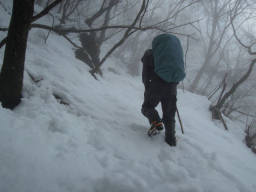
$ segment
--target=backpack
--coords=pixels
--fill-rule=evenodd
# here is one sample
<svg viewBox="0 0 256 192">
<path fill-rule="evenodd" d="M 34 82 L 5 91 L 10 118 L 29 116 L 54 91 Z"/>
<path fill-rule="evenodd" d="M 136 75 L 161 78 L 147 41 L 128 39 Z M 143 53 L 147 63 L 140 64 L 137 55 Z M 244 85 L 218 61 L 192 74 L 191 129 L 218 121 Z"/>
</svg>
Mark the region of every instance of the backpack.
<svg viewBox="0 0 256 192">
<path fill-rule="evenodd" d="M 175 82 L 177 83 L 185 78 L 185 72 L 183 56 L 183 52 L 181 44 L 179 40 L 176 36 L 169 34 L 161 34 L 154 38 L 152 43 L 152 47 L 154 59 L 154 70 L 157 75 L 162 79 L 167 82 Z"/>
</svg>

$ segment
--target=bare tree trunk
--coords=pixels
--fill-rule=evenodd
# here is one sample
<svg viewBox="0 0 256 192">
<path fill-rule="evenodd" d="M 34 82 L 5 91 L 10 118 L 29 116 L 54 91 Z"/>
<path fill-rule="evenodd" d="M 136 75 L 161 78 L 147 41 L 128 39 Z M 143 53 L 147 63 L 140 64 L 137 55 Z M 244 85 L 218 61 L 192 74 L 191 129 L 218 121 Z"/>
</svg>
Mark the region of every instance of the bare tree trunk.
<svg viewBox="0 0 256 192">
<path fill-rule="evenodd" d="M 67 0 L 63 2 L 64 4 L 62 8 L 62 15 L 60 19 L 60 24 L 65 24 L 66 22 L 66 16 L 67 10 L 69 6 L 70 2 L 71 1 Z"/>
<path fill-rule="evenodd" d="M 193 81 L 190 87 L 190 90 L 193 91 L 197 91 L 197 88 L 199 83 L 201 79 L 203 74 L 210 64 L 210 62 L 212 58 L 214 55 L 213 51 L 214 47 L 214 40 L 216 33 L 217 20 L 215 17 L 214 20 L 212 27 L 210 38 L 209 44 L 207 48 L 207 52 L 205 57 L 204 60 L 203 64 L 197 73 L 196 76 Z"/>
<path fill-rule="evenodd" d="M 213 1 L 209 1 L 210 5 L 209 9 L 210 11 L 210 18 L 211 18 L 208 22 L 211 28 L 211 30 L 209 36 L 209 42 L 207 45 L 207 49 L 206 56 L 205 56 L 203 64 L 200 69 L 197 73 L 194 79 L 191 84 L 189 89 L 193 92 L 197 91 L 199 83 L 208 67 L 212 65 L 211 61 L 221 47 L 223 43 L 223 39 L 226 33 L 226 32 L 230 25 L 230 23 L 225 22 L 225 24 L 223 28 L 219 28 L 219 24 L 222 18 L 225 13 L 226 15 L 225 10 L 227 6 L 230 1 L 228 0 L 221 4 L 221 0 L 211 0 Z"/>
<path fill-rule="evenodd" d="M 13 3 L 12 17 L 10 22 L 5 51 L 2 69 L 0 75 L 0 101 L 2 102 L 2 106 L 8 108 L 12 109 L 20 103 L 23 84 L 23 77 L 25 56 L 27 44 L 27 40 L 31 21 L 33 15 L 34 7 L 34 0 L 24 0 L 22 1 L 18 0 L 14 0 Z"/>
<path fill-rule="evenodd" d="M 230 88 L 230 90 L 225 93 L 223 97 L 222 95 L 216 105 L 212 106 L 209 108 L 212 113 L 212 117 L 215 119 L 216 119 L 220 120 L 221 116 L 221 110 L 226 102 L 228 98 L 230 98 L 235 92 L 239 86 L 247 80 L 251 73 L 256 62 L 256 59 L 253 59 L 251 62 L 249 67 L 246 73 Z"/>
<path fill-rule="evenodd" d="M 251 73 L 256 62 L 256 59 L 252 60 L 249 67 L 247 71 L 239 80 L 239 81 L 234 84 L 229 91 L 225 93 L 225 94 L 218 103 L 215 107 L 218 107 L 216 108 L 221 109 L 226 101 L 237 89 L 241 84 L 247 80 Z"/>
<path fill-rule="evenodd" d="M 206 81 L 208 81 L 204 84 L 206 85 L 202 88 L 201 89 L 201 90 L 202 95 L 207 95 L 208 91 L 212 84 L 212 81 L 216 75 L 218 71 L 218 68 L 220 64 L 222 57 L 219 57 L 219 59 L 216 64 L 212 70 L 210 74 L 208 74 L 208 77 Z"/>
</svg>

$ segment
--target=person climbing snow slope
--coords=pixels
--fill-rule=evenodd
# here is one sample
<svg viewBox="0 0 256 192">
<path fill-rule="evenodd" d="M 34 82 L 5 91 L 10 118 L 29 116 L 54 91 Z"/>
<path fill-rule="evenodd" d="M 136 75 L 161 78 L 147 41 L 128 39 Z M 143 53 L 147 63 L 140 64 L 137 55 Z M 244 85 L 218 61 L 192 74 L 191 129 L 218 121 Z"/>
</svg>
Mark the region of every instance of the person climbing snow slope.
<svg viewBox="0 0 256 192">
<path fill-rule="evenodd" d="M 177 109 L 176 105 L 177 99 L 177 84 L 185 78 L 185 73 L 183 57 L 183 52 L 180 41 L 176 36 L 169 34 L 162 34 L 155 37 L 152 42 L 152 49 L 146 50 L 141 60 L 143 64 L 142 76 L 142 80 L 144 84 L 145 88 L 144 96 L 144 100 L 141 111 L 144 116 L 148 118 L 151 127 L 148 131 L 148 135 L 151 136 L 156 134 L 161 131 L 165 126 L 165 142 L 171 146 L 176 146 L 175 125 L 175 114 Z M 161 119 L 156 109 L 156 107 L 160 102 L 161 104 L 163 115 Z"/>
</svg>

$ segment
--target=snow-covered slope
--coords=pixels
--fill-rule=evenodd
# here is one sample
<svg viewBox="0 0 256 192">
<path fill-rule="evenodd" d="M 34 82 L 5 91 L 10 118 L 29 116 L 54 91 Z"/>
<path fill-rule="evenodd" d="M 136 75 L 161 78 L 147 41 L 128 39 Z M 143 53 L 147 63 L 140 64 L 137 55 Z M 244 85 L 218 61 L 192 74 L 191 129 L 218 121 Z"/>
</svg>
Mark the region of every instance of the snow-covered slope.
<svg viewBox="0 0 256 192">
<path fill-rule="evenodd" d="M 181 134 L 179 123 L 176 126 L 178 145 L 172 148 L 164 143 L 164 133 L 150 139 L 146 134 L 148 126 L 146 119 L 140 114 L 140 109 L 143 98 L 143 86 L 140 79 L 127 76 L 121 69 L 121 63 L 116 64 L 114 59 L 108 61 L 104 67 L 104 77 L 96 81 L 88 72 L 88 67 L 74 58 L 71 45 L 60 37 L 52 34 L 45 45 L 42 37 L 46 35 L 39 31 L 32 31 L 29 41 L 26 60 L 26 68 L 22 103 L 13 111 L 8 110 L 0 107 L 0 192 L 122 192 L 177 192 L 254 192 L 256 188 L 255 182 L 256 172 L 256 157 L 242 142 L 242 131 L 237 128 L 227 132 L 217 122 L 212 122 L 208 109 L 209 103 L 206 98 L 189 93 L 180 90 L 178 94 L 178 105 L 185 128 L 185 135 Z M 53 95 L 59 95 L 68 105 L 61 104 Z M 28 74 L 32 74 L 40 82 L 34 83 Z M 234 127 L 235 123 L 229 122 L 230 128 Z M 111 72 L 110 67 L 115 68 L 116 73 Z"/>
</svg>

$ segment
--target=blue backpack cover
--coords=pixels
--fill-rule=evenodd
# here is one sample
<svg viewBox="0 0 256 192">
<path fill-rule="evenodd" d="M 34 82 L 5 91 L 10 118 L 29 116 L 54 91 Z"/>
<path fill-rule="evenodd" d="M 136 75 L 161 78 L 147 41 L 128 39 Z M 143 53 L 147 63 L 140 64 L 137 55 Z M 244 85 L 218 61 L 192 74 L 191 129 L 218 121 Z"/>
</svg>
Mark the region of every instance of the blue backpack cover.
<svg viewBox="0 0 256 192">
<path fill-rule="evenodd" d="M 185 72 L 183 56 L 183 52 L 181 44 L 179 40 L 176 36 L 169 34 L 161 34 L 154 38 L 152 43 L 152 47 L 154 59 L 154 70 L 158 76 L 162 79 L 167 82 L 177 82 L 182 81 L 185 77 Z"/>
</svg>

